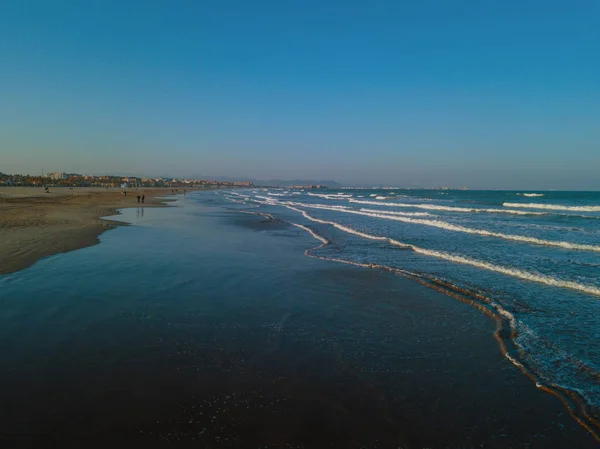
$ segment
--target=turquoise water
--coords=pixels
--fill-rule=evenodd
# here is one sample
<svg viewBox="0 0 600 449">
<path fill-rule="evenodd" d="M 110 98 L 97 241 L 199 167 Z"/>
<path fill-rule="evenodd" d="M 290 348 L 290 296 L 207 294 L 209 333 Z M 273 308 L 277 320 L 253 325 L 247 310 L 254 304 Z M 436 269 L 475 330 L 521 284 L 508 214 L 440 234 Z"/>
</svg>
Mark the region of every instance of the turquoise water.
<svg viewBox="0 0 600 449">
<path fill-rule="evenodd" d="M 126 209 L 119 219 L 134 224 L 103 233 L 100 245 L 46 258 L 30 268 L 0 278 L 0 447 L 237 447 L 460 448 L 491 447 L 539 448 L 596 447 L 594 440 L 568 414 L 558 399 L 542 392 L 500 353 L 492 336 L 495 323 L 472 307 L 394 274 L 304 256 L 306 250 L 322 243 L 314 236 L 323 236 L 331 243 L 310 253 L 353 261 L 378 261 L 455 280 L 464 275 L 472 288 L 489 288 L 464 266 L 423 256 L 381 240 L 373 241 L 307 218 L 300 213 L 263 199 L 285 192 L 194 192 L 165 209 Z M 374 218 L 294 205 L 317 217 L 333 219 L 363 232 L 384 233 L 397 224 Z M 300 195 L 277 200 L 350 206 L 346 201 Z M 424 232 L 409 243 L 425 246 L 432 236 Z M 534 313 L 520 296 L 522 312 Z M 282 221 L 267 219 L 255 212 L 281 217 Z M 408 229 L 393 237 L 411 239 Z"/>
<path fill-rule="evenodd" d="M 311 252 L 313 256 L 397 268 L 430 279 L 442 280 L 482 296 L 481 304 L 508 321 L 515 333 L 516 352 L 511 354 L 514 361 L 527 367 L 542 385 L 557 387 L 574 393 L 585 401 L 589 412 L 600 416 L 600 260 L 600 192 L 550 192 L 371 190 L 290 191 L 283 188 L 214 194 L 215 198 L 239 208 L 247 207 L 287 221 L 307 226 L 329 243 Z"/>
</svg>

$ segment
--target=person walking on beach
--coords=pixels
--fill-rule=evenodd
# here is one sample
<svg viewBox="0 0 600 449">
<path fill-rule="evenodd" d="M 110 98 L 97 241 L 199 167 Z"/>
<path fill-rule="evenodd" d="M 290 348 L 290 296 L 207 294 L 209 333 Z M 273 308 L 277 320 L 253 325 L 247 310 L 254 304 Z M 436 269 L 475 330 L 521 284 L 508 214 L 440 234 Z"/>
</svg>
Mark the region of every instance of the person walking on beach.
<svg viewBox="0 0 600 449">
<path fill-rule="evenodd" d="M 137 197 L 137 202 L 139 205 L 141 197 L 139 194 Z"/>
<path fill-rule="evenodd" d="M 145 201 L 145 195 L 142 195 L 141 199 L 142 205 Z"/>
</svg>

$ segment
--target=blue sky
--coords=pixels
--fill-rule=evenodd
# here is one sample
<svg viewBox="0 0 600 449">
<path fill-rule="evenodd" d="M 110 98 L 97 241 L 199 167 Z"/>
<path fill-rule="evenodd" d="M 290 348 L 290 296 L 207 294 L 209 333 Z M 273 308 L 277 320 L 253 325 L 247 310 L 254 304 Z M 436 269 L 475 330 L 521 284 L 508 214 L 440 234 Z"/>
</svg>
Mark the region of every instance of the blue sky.
<svg viewBox="0 0 600 449">
<path fill-rule="evenodd" d="M 143 175 L 193 175 L 268 178 L 327 178 L 350 184 L 384 183 L 402 186 L 465 185 L 474 188 L 515 188 L 600 189 L 600 3 L 596 1 L 373 1 L 134 1 L 7 0 L 0 3 L 0 172 L 74 171 L 88 173 L 129 173 Z"/>
</svg>

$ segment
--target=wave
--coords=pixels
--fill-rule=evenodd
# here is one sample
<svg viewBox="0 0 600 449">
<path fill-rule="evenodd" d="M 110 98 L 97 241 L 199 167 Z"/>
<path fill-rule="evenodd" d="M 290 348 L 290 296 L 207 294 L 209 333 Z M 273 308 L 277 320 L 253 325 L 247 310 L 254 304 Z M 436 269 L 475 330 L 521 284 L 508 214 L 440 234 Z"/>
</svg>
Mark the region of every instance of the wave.
<svg viewBox="0 0 600 449">
<path fill-rule="evenodd" d="M 254 197 L 257 198 L 262 199 L 273 203 L 277 203 L 279 202 L 275 199 L 267 196 L 257 195 Z"/>
<path fill-rule="evenodd" d="M 325 199 L 340 200 L 353 197 L 351 196 L 353 195 L 338 194 L 340 193 L 332 194 L 320 194 L 308 192 L 307 191 L 307 195 L 317 197 L 323 198 Z"/>
<path fill-rule="evenodd" d="M 397 203 L 393 203 L 385 202 L 385 203 L 373 201 L 349 199 L 348 201 L 352 203 L 375 205 L 390 207 L 415 208 L 429 210 L 437 210 L 454 212 L 479 213 L 503 213 L 521 215 L 546 215 L 542 212 L 535 212 L 504 209 L 488 209 L 468 208 L 448 206 L 425 204 Z"/>
<path fill-rule="evenodd" d="M 280 221 L 271 215 L 271 214 L 259 212 L 245 211 L 241 210 L 237 210 L 236 212 L 241 213 L 252 215 L 260 216 L 265 217 L 269 220 L 274 221 Z"/>
<path fill-rule="evenodd" d="M 502 206 L 509 207 L 524 208 L 539 209 L 550 210 L 567 211 L 590 212 L 600 212 L 600 206 L 570 206 L 553 204 L 533 203 L 515 203 L 505 202 Z"/>
<path fill-rule="evenodd" d="M 387 215 L 409 216 L 430 216 L 432 215 L 426 212 L 408 212 L 388 211 L 384 211 L 373 209 L 369 209 L 361 208 L 360 211 L 374 213 L 383 213 Z"/>
<path fill-rule="evenodd" d="M 430 220 L 410 218 L 399 215 L 393 215 L 385 213 L 374 213 L 321 205 L 315 208 L 315 205 L 299 203 L 301 204 L 295 204 L 301 207 L 331 210 L 375 218 L 397 221 L 406 223 L 423 225 L 452 231 L 498 238 L 520 242 L 537 244 L 538 245 L 559 247 L 572 250 L 600 252 L 600 246 L 576 243 L 564 241 L 555 241 L 526 236 L 507 234 L 480 229 L 469 228 L 439 220 Z"/>
<path fill-rule="evenodd" d="M 545 194 L 535 193 L 516 193 L 516 195 L 528 197 L 541 197 L 545 196 Z"/>
<path fill-rule="evenodd" d="M 320 241 L 324 244 L 328 244 L 329 242 L 328 240 L 314 232 L 313 230 L 303 225 L 292 222 L 290 222 L 290 224 L 296 227 L 303 229 L 316 239 Z"/>
<path fill-rule="evenodd" d="M 389 238 L 375 236 L 361 232 L 335 222 L 324 220 L 319 219 L 311 216 L 305 211 L 296 208 L 292 206 L 286 205 L 287 208 L 295 211 L 300 213 L 309 220 L 323 224 L 330 225 L 345 232 L 359 236 L 365 239 L 386 241 Z"/>
<path fill-rule="evenodd" d="M 446 260 L 452 262 L 468 265 L 517 278 L 528 281 L 544 284 L 549 286 L 574 290 L 596 296 L 600 296 L 600 288 L 592 285 L 582 284 L 572 281 L 561 280 L 550 276 L 528 272 L 523 270 L 501 266 L 460 255 L 427 249 L 410 244 L 404 243 L 388 237 L 370 235 L 353 229 L 335 222 L 323 220 L 313 217 L 305 211 L 289 206 L 284 206 L 290 209 L 300 213 L 308 220 L 332 226 L 343 231 L 365 238 L 373 240 L 386 241 L 393 245 L 412 250 L 417 253 Z"/>
<path fill-rule="evenodd" d="M 319 203 L 312 204 L 296 202 L 288 201 L 280 202 L 279 205 L 289 205 L 308 208 L 327 210 L 344 212 L 347 211 L 351 213 L 355 209 L 351 209 L 347 206 L 339 205 L 335 205 L 317 204 Z M 387 215 L 410 216 L 431 216 L 431 214 L 424 212 L 410 212 L 386 211 L 385 214 Z M 371 209 L 364 209 L 364 208 L 359 211 L 377 213 L 382 211 Z"/>
</svg>

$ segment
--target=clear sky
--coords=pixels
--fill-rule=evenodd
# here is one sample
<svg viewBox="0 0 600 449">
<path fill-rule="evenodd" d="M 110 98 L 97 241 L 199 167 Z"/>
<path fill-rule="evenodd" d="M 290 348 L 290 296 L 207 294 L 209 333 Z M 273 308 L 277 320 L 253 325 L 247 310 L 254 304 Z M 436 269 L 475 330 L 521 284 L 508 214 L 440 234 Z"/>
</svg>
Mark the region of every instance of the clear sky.
<svg viewBox="0 0 600 449">
<path fill-rule="evenodd" d="M 0 172 L 34 173 L 49 171 L 189 176 L 193 175 L 268 178 L 326 178 L 349 184 L 383 183 L 403 186 L 464 185 L 474 188 L 515 188 L 600 189 L 600 1 L 462 0 L 343 0 L 170 0 L 5 0 L 0 3 Z"/>
</svg>

